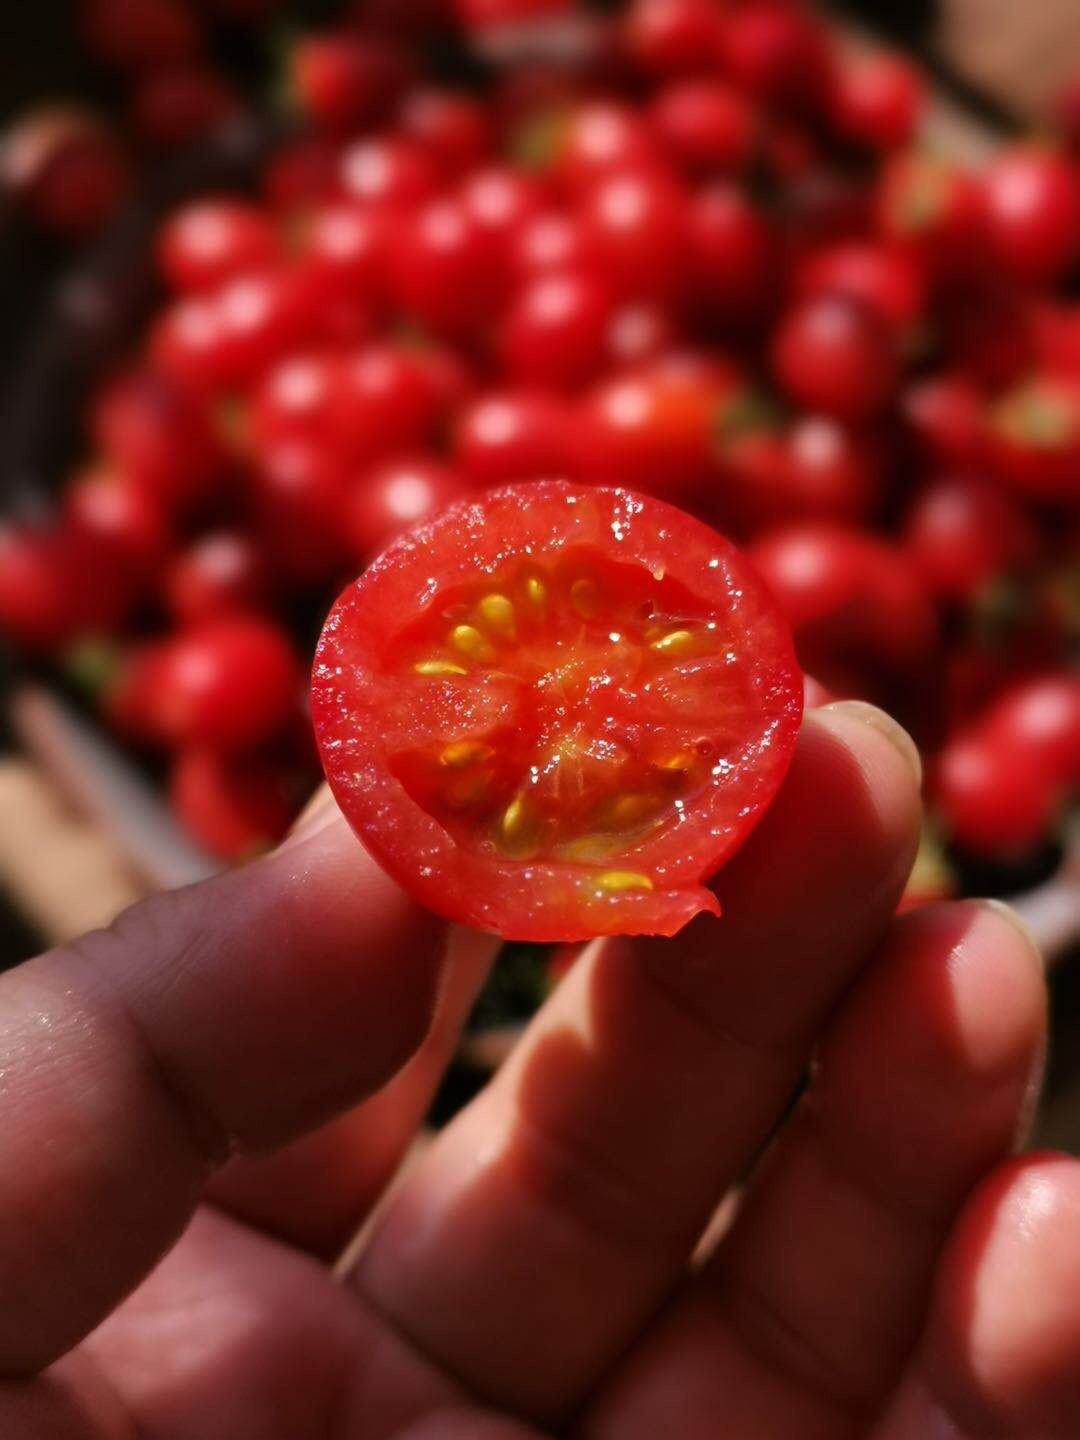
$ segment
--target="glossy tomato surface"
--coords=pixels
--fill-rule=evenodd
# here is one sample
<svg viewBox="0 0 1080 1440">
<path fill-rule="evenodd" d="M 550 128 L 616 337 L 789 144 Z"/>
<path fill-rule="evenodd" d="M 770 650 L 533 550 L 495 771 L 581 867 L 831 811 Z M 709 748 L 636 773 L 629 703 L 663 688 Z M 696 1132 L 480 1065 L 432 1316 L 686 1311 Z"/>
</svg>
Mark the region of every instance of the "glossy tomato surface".
<svg viewBox="0 0 1080 1440">
<path fill-rule="evenodd" d="M 521 940 L 568 941 L 615 933 L 674 933 L 697 913 L 719 909 L 703 881 L 740 845 L 776 792 L 790 761 L 801 715 L 802 685 L 788 628 L 773 600 L 732 546 L 706 526 L 664 503 L 619 490 L 549 481 L 503 488 L 452 509 L 396 542 L 341 596 L 324 629 L 313 670 L 313 716 L 324 767 L 341 808 L 376 859 L 423 903 L 448 918 Z"/>
</svg>

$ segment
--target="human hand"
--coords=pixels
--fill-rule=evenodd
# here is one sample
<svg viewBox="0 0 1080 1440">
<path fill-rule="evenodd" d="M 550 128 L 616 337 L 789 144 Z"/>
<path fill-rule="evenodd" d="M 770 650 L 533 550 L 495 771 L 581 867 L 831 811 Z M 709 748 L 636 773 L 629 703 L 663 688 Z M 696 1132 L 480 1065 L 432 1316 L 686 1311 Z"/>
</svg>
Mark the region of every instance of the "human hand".
<svg viewBox="0 0 1080 1440">
<path fill-rule="evenodd" d="M 810 713 L 786 787 L 748 844 L 716 880 L 726 916 L 697 922 L 675 941 L 634 940 L 588 950 L 492 1083 L 382 1194 L 416 1131 L 492 950 L 479 936 L 446 936 L 374 867 L 326 799 L 280 851 L 245 870 L 135 908 L 111 930 L 45 956 L 0 979 L 0 1436 L 17 1440 L 524 1440 L 546 1430 L 597 1440 L 946 1440 L 1060 1440 L 1080 1434 L 1080 1164 L 1063 1157 L 1010 1157 L 1031 1111 L 1045 1035 L 1042 970 L 1029 942 L 997 908 L 963 902 L 891 918 L 915 849 L 918 759 L 878 712 L 848 704 Z M 813 1058 L 810 1091 L 779 1124 Z M 347 1264 L 329 1265 L 366 1221 Z"/>
</svg>

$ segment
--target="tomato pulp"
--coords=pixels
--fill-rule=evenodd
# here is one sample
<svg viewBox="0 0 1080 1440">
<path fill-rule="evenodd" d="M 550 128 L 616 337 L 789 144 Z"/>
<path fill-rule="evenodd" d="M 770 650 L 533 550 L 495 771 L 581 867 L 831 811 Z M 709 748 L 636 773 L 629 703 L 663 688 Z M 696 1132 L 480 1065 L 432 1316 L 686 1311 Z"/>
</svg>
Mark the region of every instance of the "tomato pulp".
<svg viewBox="0 0 1080 1440">
<path fill-rule="evenodd" d="M 343 812 L 376 859 L 419 900 L 445 917 L 520 940 L 571 941 L 615 933 L 673 934 L 698 912 L 720 909 L 703 881 L 741 844 L 777 790 L 790 761 L 801 716 L 802 684 L 787 623 L 748 563 L 716 532 L 665 503 L 620 490 L 547 481 L 506 487 L 453 508 L 394 543 L 337 601 L 318 645 L 313 678 L 314 721 L 324 767 Z"/>
</svg>

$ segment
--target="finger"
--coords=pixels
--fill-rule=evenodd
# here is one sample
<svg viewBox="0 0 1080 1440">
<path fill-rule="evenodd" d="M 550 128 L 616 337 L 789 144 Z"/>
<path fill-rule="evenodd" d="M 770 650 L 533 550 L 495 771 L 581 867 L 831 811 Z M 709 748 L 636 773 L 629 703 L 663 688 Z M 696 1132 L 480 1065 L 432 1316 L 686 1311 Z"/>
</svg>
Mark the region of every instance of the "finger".
<svg viewBox="0 0 1080 1440">
<path fill-rule="evenodd" d="M 657 1397 L 680 1387 L 702 1414 L 764 1415 L 771 1440 L 803 1440 L 807 1406 L 818 1413 L 823 1433 L 838 1437 L 881 1407 L 918 1335 L 937 1259 L 955 1212 L 973 1183 L 1013 1147 L 1045 1046 L 1045 993 L 1041 963 L 1030 941 L 1000 909 L 965 903 L 931 907 L 898 920 L 882 955 L 825 1035 L 814 1085 L 745 1197 L 736 1225 L 657 1330 L 626 1363 L 595 1412 L 592 1435 L 649 1435 Z"/>
<path fill-rule="evenodd" d="M 768 1134 L 804 1069 L 813 1032 L 887 924 L 911 861 L 919 820 L 913 763 L 860 709 L 816 714 L 804 728 L 791 775 L 761 828 L 718 881 L 726 917 L 693 927 L 678 941 L 605 947 L 579 960 L 490 1089 L 441 1136 L 381 1217 L 355 1282 L 403 1330 L 484 1396 L 544 1422 L 562 1417 L 612 1361 L 681 1271 L 714 1205 Z"/>
<path fill-rule="evenodd" d="M 441 963 L 441 928 L 382 875 L 339 819 L 248 869 L 138 905 L 110 929 L 11 972 L 0 981 L 0 1208 L 8 1221 L 0 1234 L 0 1374 L 43 1368 L 81 1336 L 130 1289 L 182 1229 L 213 1165 L 232 1151 L 282 1144 L 384 1084 L 423 1040 L 433 1011 Z"/>
<path fill-rule="evenodd" d="M 1027 1156 L 1003 1166 L 985 1182 L 965 1209 L 952 1236 L 936 1284 L 930 1319 L 918 1355 L 885 1420 L 873 1432 L 873 1440 L 966 1440 L 991 1435 L 1001 1440 L 1076 1440 L 1080 1409 L 1080 1163 L 1068 1156 Z"/>
<path fill-rule="evenodd" d="M 446 974 L 432 1028 L 420 1049 L 395 1077 L 372 1097 L 334 1121 L 267 1155 L 235 1157 L 211 1178 L 206 1194 L 215 1204 L 266 1232 L 329 1260 L 341 1253 L 389 1182 L 412 1143 L 459 1040 L 461 1030 L 499 946 L 495 938 L 459 928 L 449 932 Z"/>
</svg>

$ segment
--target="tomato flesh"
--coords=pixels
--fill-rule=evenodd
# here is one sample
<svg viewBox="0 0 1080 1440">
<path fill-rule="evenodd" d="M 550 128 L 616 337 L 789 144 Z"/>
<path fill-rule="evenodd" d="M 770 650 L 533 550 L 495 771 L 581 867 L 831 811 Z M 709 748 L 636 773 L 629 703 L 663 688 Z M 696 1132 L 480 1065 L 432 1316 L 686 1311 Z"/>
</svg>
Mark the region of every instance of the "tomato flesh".
<svg viewBox="0 0 1080 1440">
<path fill-rule="evenodd" d="M 569 941 L 616 933 L 674 933 L 699 911 L 719 912 L 715 896 L 701 883 L 745 838 L 778 787 L 790 760 L 801 715 L 802 685 L 787 625 L 770 596 L 731 545 L 706 526 L 661 502 L 620 490 L 542 482 L 508 487 L 454 508 L 400 540 L 342 595 L 327 622 L 314 663 L 313 712 L 324 768 L 342 809 L 371 852 L 415 896 L 443 916 L 519 940 Z"/>
</svg>

